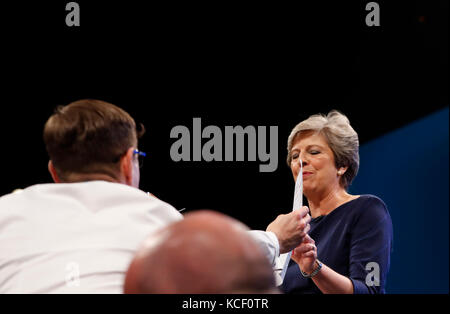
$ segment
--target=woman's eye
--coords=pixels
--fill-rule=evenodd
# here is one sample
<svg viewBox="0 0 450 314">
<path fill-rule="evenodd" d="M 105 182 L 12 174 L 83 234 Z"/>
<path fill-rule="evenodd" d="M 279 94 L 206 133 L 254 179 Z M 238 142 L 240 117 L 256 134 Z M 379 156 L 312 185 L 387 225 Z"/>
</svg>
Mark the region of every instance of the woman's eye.
<svg viewBox="0 0 450 314">
<path fill-rule="evenodd" d="M 309 152 L 311 153 L 309 154 L 316 155 L 320 153 L 320 151 L 313 150 Z"/>
<path fill-rule="evenodd" d="M 298 158 L 298 154 L 294 154 L 292 157 L 292 159 L 297 159 Z"/>
</svg>

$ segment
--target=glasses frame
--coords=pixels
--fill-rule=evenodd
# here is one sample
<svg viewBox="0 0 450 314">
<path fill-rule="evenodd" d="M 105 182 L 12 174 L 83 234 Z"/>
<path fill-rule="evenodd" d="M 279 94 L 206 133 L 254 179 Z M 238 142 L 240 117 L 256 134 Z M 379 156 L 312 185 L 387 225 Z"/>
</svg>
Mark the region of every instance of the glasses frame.
<svg viewBox="0 0 450 314">
<path fill-rule="evenodd" d="M 141 151 L 137 149 L 136 148 L 133 152 L 134 155 L 138 154 L 138 160 L 139 168 L 142 168 L 143 167 L 144 157 L 146 157 L 147 154 L 146 153 Z"/>
</svg>

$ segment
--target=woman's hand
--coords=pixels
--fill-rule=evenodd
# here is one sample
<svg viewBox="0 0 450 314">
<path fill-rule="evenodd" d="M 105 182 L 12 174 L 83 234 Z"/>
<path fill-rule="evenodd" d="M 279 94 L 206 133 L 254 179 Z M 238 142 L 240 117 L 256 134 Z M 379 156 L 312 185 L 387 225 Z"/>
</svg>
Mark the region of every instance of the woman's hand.
<svg viewBox="0 0 450 314">
<path fill-rule="evenodd" d="M 293 250 L 291 257 L 299 266 L 302 271 L 310 275 L 317 267 L 316 263 L 317 257 L 317 249 L 315 245 L 315 241 L 308 235 L 306 235 L 303 240 L 301 244 Z"/>
<path fill-rule="evenodd" d="M 309 210 L 307 206 L 303 206 L 301 209 L 296 210 L 284 215 L 280 215 L 267 227 L 266 231 L 270 231 L 274 233 L 278 239 L 280 247 L 280 252 L 281 254 L 289 252 L 298 246 L 302 241 L 309 231 L 310 227 L 309 223 L 311 219 L 310 215 L 308 214 Z"/>
</svg>

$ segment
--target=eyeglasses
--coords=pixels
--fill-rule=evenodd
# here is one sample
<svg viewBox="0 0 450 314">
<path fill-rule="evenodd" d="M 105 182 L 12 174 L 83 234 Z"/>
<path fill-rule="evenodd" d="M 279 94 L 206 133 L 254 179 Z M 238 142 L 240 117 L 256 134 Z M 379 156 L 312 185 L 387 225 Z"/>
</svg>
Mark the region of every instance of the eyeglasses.
<svg viewBox="0 0 450 314">
<path fill-rule="evenodd" d="M 146 158 L 146 153 L 138 150 L 139 149 L 135 149 L 133 152 L 133 154 L 137 154 L 138 155 L 138 159 L 139 167 L 142 168 L 144 159 L 145 156 Z"/>
</svg>

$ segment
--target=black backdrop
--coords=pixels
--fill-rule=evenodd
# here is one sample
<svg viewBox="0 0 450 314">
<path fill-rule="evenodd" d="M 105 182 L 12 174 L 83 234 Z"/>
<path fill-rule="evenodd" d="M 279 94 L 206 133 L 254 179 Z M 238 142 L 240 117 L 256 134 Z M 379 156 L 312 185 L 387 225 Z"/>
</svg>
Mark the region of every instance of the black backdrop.
<svg viewBox="0 0 450 314">
<path fill-rule="evenodd" d="M 263 229 L 277 214 L 290 211 L 292 206 L 293 180 L 285 162 L 287 137 L 295 124 L 315 113 L 338 109 L 346 114 L 360 137 L 361 144 L 448 105 L 448 1 L 378 1 L 381 9 L 381 27 L 367 27 L 365 5 L 370 1 L 312 1 L 293 5 L 261 2 L 185 2 L 157 5 L 138 2 L 77 1 L 81 9 L 81 27 L 71 29 L 65 25 L 65 1 L 50 4 L 37 2 L 4 5 L 2 20 L 2 147 L 2 194 L 37 183 L 51 182 L 47 170 L 47 158 L 42 139 L 42 127 L 55 106 L 83 98 L 96 98 L 111 102 L 125 109 L 148 129 L 139 147 L 148 154 L 141 176 L 141 188 L 180 208 L 191 210 L 203 208 L 215 209 L 241 220 L 253 228 Z M 233 126 L 279 126 L 278 171 L 262 174 L 258 170 L 259 162 L 172 162 L 169 153 L 171 144 L 170 131 L 175 125 L 185 125 L 192 130 L 192 117 L 202 117 L 202 125 Z"/>
</svg>

